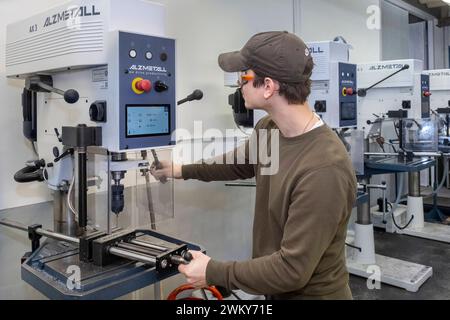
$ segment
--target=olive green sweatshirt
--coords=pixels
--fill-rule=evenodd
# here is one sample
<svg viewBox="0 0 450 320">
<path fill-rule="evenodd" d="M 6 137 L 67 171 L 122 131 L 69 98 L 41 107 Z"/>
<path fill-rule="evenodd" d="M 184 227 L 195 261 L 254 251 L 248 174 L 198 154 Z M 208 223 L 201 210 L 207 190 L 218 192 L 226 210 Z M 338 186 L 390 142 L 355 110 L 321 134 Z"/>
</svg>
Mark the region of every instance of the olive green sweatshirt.
<svg viewBox="0 0 450 320">
<path fill-rule="evenodd" d="M 279 131 L 279 169 L 276 174 L 268 175 L 260 174 L 264 164 L 252 162 L 248 150 L 249 142 L 242 146 L 245 150 L 246 164 L 200 164 L 186 165 L 182 167 L 182 175 L 184 179 L 196 179 L 204 181 L 219 181 L 256 178 L 256 195 L 253 231 L 253 259 L 239 262 L 222 262 L 211 259 L 207 265 L 206 278 L 208 284 L 220 286 L 233 290 L 239 289 L 252 294 L 265 295 L 272 299 L 351 299 L 351 294 L 348 284 L 349 279 L 345 259 L 345 242 L 347 225 L 355 200 L 357 185 L 353 167 L 344 146 L 335 133 L 328 126 L 324 125 L 294 138 L 285 138 Z M 270 117 L 265 117 L 256 126 L 252 137 L 260 138 L 260 129 L 269 129 L 268 152 L 272 155 L 270 144 L 270 129 L 278 129 Z"/>
</svg>

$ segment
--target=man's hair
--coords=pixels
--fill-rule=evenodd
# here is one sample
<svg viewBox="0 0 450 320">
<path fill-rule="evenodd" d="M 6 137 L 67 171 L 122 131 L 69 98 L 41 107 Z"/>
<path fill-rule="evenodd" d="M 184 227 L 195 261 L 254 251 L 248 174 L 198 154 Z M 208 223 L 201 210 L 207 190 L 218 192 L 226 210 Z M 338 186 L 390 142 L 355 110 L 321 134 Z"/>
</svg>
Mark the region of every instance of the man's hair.
<svg viewBox="0 0 450 320">
<path fill-rule="evenodd" d="M 304 104 L 311 92 L 311 80 L 310 78 L 298 83 L 288 83 L 272 79 L 278 82 L 280 87 L 279 92 L 279 96 L 284 96 L 289 104 Z M 253 86 L 256 88 L 260 87 L 264 85 L 264 80 L 267 76 L 260 75 L 255 72 L 255 77 L 253 81 Z M 305 67 L 304 74 L 311 74 L 314 64 L 311 58 Z"/>
</svg>

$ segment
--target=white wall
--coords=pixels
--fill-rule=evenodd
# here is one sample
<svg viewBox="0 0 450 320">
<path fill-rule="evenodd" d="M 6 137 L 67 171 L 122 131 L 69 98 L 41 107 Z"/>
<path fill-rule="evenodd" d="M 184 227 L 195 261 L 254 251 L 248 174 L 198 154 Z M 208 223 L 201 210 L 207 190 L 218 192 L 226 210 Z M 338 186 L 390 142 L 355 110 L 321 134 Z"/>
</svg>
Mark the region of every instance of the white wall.
<svg viewBox="0 0 450 320">
<path fill-rule="evenodd" d="M 442 69 L 446 67 L 446 60 L 448 60 L 448 46 L 446 50 L 445 43 L 445 28 L 441 28 L 435 27 L 433 28 L 434 46 L 434 68 L 437 69 Z"/>
<path fill-rule="evenodd" d="M 382 31 L 381 35 L 382 47 L 382 60 L 390 60 L 405 59 L 409 58 L 409 14 L 406 10 L 389 3 L 383 1 L 381 6 L 382 10 Z"/>
<path fill-rule="evenodd" d="M 293 25 L 292 0 L 182 0 L 159 0 L 167 7 L 167 36 L 177 38 L 177 92 L 180 99 L 189 94 L 197 87 L 204 91 L 204 98 L 200 101 L 185 104 L 179 107 L 178 118 L 178 125 L 189 130 L 193 129 L 193 120 L 204 120 L 204 128 L 216 128 L 223 129 L 235 127 L 231 112 L 231 108 L 228 104 L 228 95 L 235 90 L 224 87 L 223 74 L 217 63 L 218 55 L 223 52 L 239 50 L 253 34 L 264 31 L 279 30 L 293 31 Z"/>
<path fill-rule="evenodd" d="M 450 68 L 449 54 L 450 46 L 450 27 L 446 27 L 444 31 L 444 44 L 445 42 L 444 48 L 444 52 L 445 52 L 444 56 L 445 62 L 445 66 L 446 68 Z"/>
<path fill-rule="evenodd" d="M 409 58 L 416 59 L 424 61 L 424 69 L 429 69 L 428 64 L 428 46 L 426 46 L 427 32 L 427 22 L 419 22 L 417 23 L 409 24 L 409 55 L 405 57 Z"/>
<path fill-rule="evenodd" d="M 366 12 L 370 6 L 377 6 L 379 9 L 379 0 L 300 0 L 298 25 L 295 32 L 306 41 L 313 41 L 332 40 L 337 36 L 343 36 L 354 48 L 350 53 L 350 62 L 357 63 L 378 60 L 380 59 L 380 30 L 374 29 L 369 29 L 367 25 L 368 19 L 372 16 Z"/>
<path fill-rule="evenodd" d="M 0 163 L 0 209 L 25 205 L 46 201 L 50 199 L 47 189 L 42 183 L 18 184 L 13 180 L 13 174 L 24 166 L 25 161 L 35 158 L 31 145 L 23 136 L 22 131 L 22 118 L 21 95 L 24 84 L 23 81 L 7 80 L 5 74 L 5 59 L 6 25 L 10 23 L 23 19 L 37 12 L 42 11 L 43 8 L 54 6 L 66 2 L 62 0 L 42 0 L 38 1 L 28 0 L 0 0 L 0 99 L 1 103 L 0 130 L 0 148 L 1 152 Z"/>
</svg>

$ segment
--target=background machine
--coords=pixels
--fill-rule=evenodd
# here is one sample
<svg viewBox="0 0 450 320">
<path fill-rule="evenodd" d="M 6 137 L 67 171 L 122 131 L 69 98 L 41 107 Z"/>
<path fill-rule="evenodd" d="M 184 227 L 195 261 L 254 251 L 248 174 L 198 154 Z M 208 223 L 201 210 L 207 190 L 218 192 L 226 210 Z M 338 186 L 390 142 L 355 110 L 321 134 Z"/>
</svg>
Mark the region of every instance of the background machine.
<svg viewBox="0 0 450 320">
<path fill-rule="evenodd" d="M 189 249 L 201 250 L 198 246 L 156 232 L 156 222 L 173 217 L 173 185 L 171 181 L 156 182 L 149 173 L 151 165 L 158 166 L 163 159 L 171 161 L 171 148 L 174 144 L 176 96 L 175 40 L 164 37 L 164 6 L 137 0 L 126 1 L 112 0 L 78 0 L 10 25 L 7 29 L 6 58 L 6 72 L 8 77 L 26 80 L 22 98 L 24 134 L 35 149 L 37 158 L 16 173 L 14 179 L 20 183 L 39 181 L 46 183 L 54 197 L 54 230 L 43 229 L 41 225 L 25 226 L 13 221 L 0 220 L 1 224 L 26 231 L 32 244 L 31 252 L 23 257 L 22 279 L 50 298 L 95 299 L 115 298 L 162 280 L 177 273 L 177 265 L 190 262 Z M 73 278 L 73 270 L 78 270 L 77 277 Z M 47 237 L 47 241 L 39 242 L 42 236 Z"/>
<path fill-rule="evenodd" d="M 312 77 L 312 91 L 309 100 L 309 104 L 340 137 L 350 154 L 358 177 L 359 185 L 356 207 L 356 220 L 354 224 L 354 231 L 350 230 L 347 240 L 347 268 L 351 274 L 372 279 L 374 274 L 374 266 L 379 267 L 379 281 L 404 288 L 410 291 L 416 291 L 433 274 L 430 267 L 375 254 L 373 225 L 370 213 L 370 194 L 373 189 L 382 190 L 383 195 L 386 191 L 386 183 L 372 184 L 370 178 L 372 174 L 377 174 L 367 167 L 367 160 L 364 156 L 367 146 L 366 140 L 367 136 L 361 123 L 367 123 L 368 117 L 372 117 L 373 108 L 369 108 L 358 96 L 362 93 L 358 88 L 366 88 L 367 78 L 360 71 L 362 67 L 349 63 L 349 44 L 332 41 L 334 42 L 316 42 L 308 44 L 314 60 L 315 66 Z M 380 97 L 374 98 L 379 102 Z"/>
<path fill-rule="evenodd" d="M 431 115 L 431 100 L 432 96 L 430 76 L 423 71 L 423 62 L 418 60 L 393 60 L 358 65 L 358 73 L 361 88 L 358 92 L 360 102 L 358 127 L 365 130 L 365 135 L 368 140 L 366 166 L 373 174 L 394 173 L 399 187 L 391 198 L 398 199 L 393 205 L 388 204 L 389 210 L 380 210 L 380 206 L 374 206 L 371 210 L 374 223 L 390 232 L 396 232 L 440 241 L 449 242 L 450 230 L 445 226 L 425 222 L 423 199 L 421 192 L 421 177 L 420 172 L 426 169 L 436 168 L 437 159 L 446 164 L 448 155 L 438 150 L 438 124 Z M 433 190 L 431 195 L 434 197 L 445 181 L 445 176 L 439 181 L 439 176 L 435 169 Z M 407 185 L 407 197 L 403 199 L 403 185 Z M 432 210 L 439 212 L 435 203 Z M 407 205 L 403 206 L 398 203 L 407 201 Z M 444 171 L 448 171 L 448 166 L 444 165 Z M 407 179 L 403 176 L 407 173 Z"/>
</svg>

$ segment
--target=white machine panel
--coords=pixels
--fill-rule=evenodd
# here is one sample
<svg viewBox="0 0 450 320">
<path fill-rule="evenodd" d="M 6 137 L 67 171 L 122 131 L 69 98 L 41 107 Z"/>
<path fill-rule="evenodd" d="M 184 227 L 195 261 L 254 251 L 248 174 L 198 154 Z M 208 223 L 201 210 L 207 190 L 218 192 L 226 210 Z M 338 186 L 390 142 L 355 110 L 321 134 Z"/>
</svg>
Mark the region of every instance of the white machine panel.
<svg viewBox="0 0 450 320">
<path fill-rule="evenodd" d="M 358 97 L 358 128 L 368 133 L 371 126 L 368 122 L 372 122 L 379 118 L 387 117 L 389 111 L 394 111 L 403 110 L 407 112 L 407 118 L 414 119 L 430 118 L 430 98 L 429 77 L 422 72 L 423 64 L 421 60 L 408 60 L 397 60 L 358 64 L 358 89 L 366 89 L 388 76 L 408 65 L 409 68 L 384 81 L 367 91 L 366 96 Z"/>
<path fill-rule="evenodd" d="M 136 0 L 75 0 L 33 16 L 25 20 L 14 23 L 7 26 L 6 54 L 6 76 L 11 77 L 25 77 L 36 72 L 55 71 L 69 68 L 73 69 L 88 66 L 107 64 L 107 32 L 119 30 L 137 33 L 146 33 L 150 31 L 151 35 L 160 36 L 164 35 L 164 19 L 165 11 L 163 5 Z M 134 11 L 132 15 L 123 13 L 130 10 Z"/>
<path fill-rule="evenodd" d="M 415 83 L 414 75 L 423 72 L 423 62 L 419 60 L 408 59 L 406 60 L 398 60 L 382 61 L 358 64 L 358 82 L 359 88 L 368 88 L 378 81 L 388 76 L 401 68 L 405 65 L 409 65 L 409 69 L 405 70 L 390 78 L 376 86 L 376 88 L 388 88 L 413 87 Z"/>
<path fill-rule="evenodd" d="M 312 80 L 311 93 L 308 99 L 308 103 L 313 110 L 320 115 L 326 124 L 332 128 L 349 128 L 356 127 L 357 123 L 357 99 L 356 95 L 357 79 L 356 65 L 348 63 L 349 55 L 348 57 L 349 45 L 342 43 L 329 41 L 325 42 L 315 42 L 307 43 L 314 61 L 314 67 L 311 79 Z"/>
<path fill-rule="evenodd" d="M 164 38 L 165 20 L 165 10 L 162 5 L 140 0 L 75 0 L 7 26 L 6 61 L 6 73 L 8 77 L 30 79 L 49 76 L 48 85 L 64 92 L 74 89 L 80 96 L 75 103 L 68 103 L 58 93 L 42 90 L 38 92 L 37 120 L 38 146 L 41 152 L 58 144 L 55 129 L 61 134 L 62 128 L 83 124 L 102 128 L 102 147 L 114 152 L 171 146 L 174 142 L 171 135 L 176 128 L 175 55 L 175 39 Z"/>
<path fill-rule="evenodd" d="M 430 79 L 430 88 L 431 94 L 430 98 L 431 108 L 434 110 L 440 108 L 446 108 L 450 107 L 450 69 L 443 69 L 441 70 L 433 70 L 425 71 L 425 73 L 429 75 Z"/>
<path fill-rule="evenodd" d="M 311 42 L 307 43 L 307 44 L 314 59 L 314 72 L 310 80 L 316 81 L 321 80 L 329 80 L 330 76 L 330 62 L 349 62 L 349 45 L 344 43 L 340 43 L 331 41 L 321 41 L 319 42 Z"/>
</svg>

